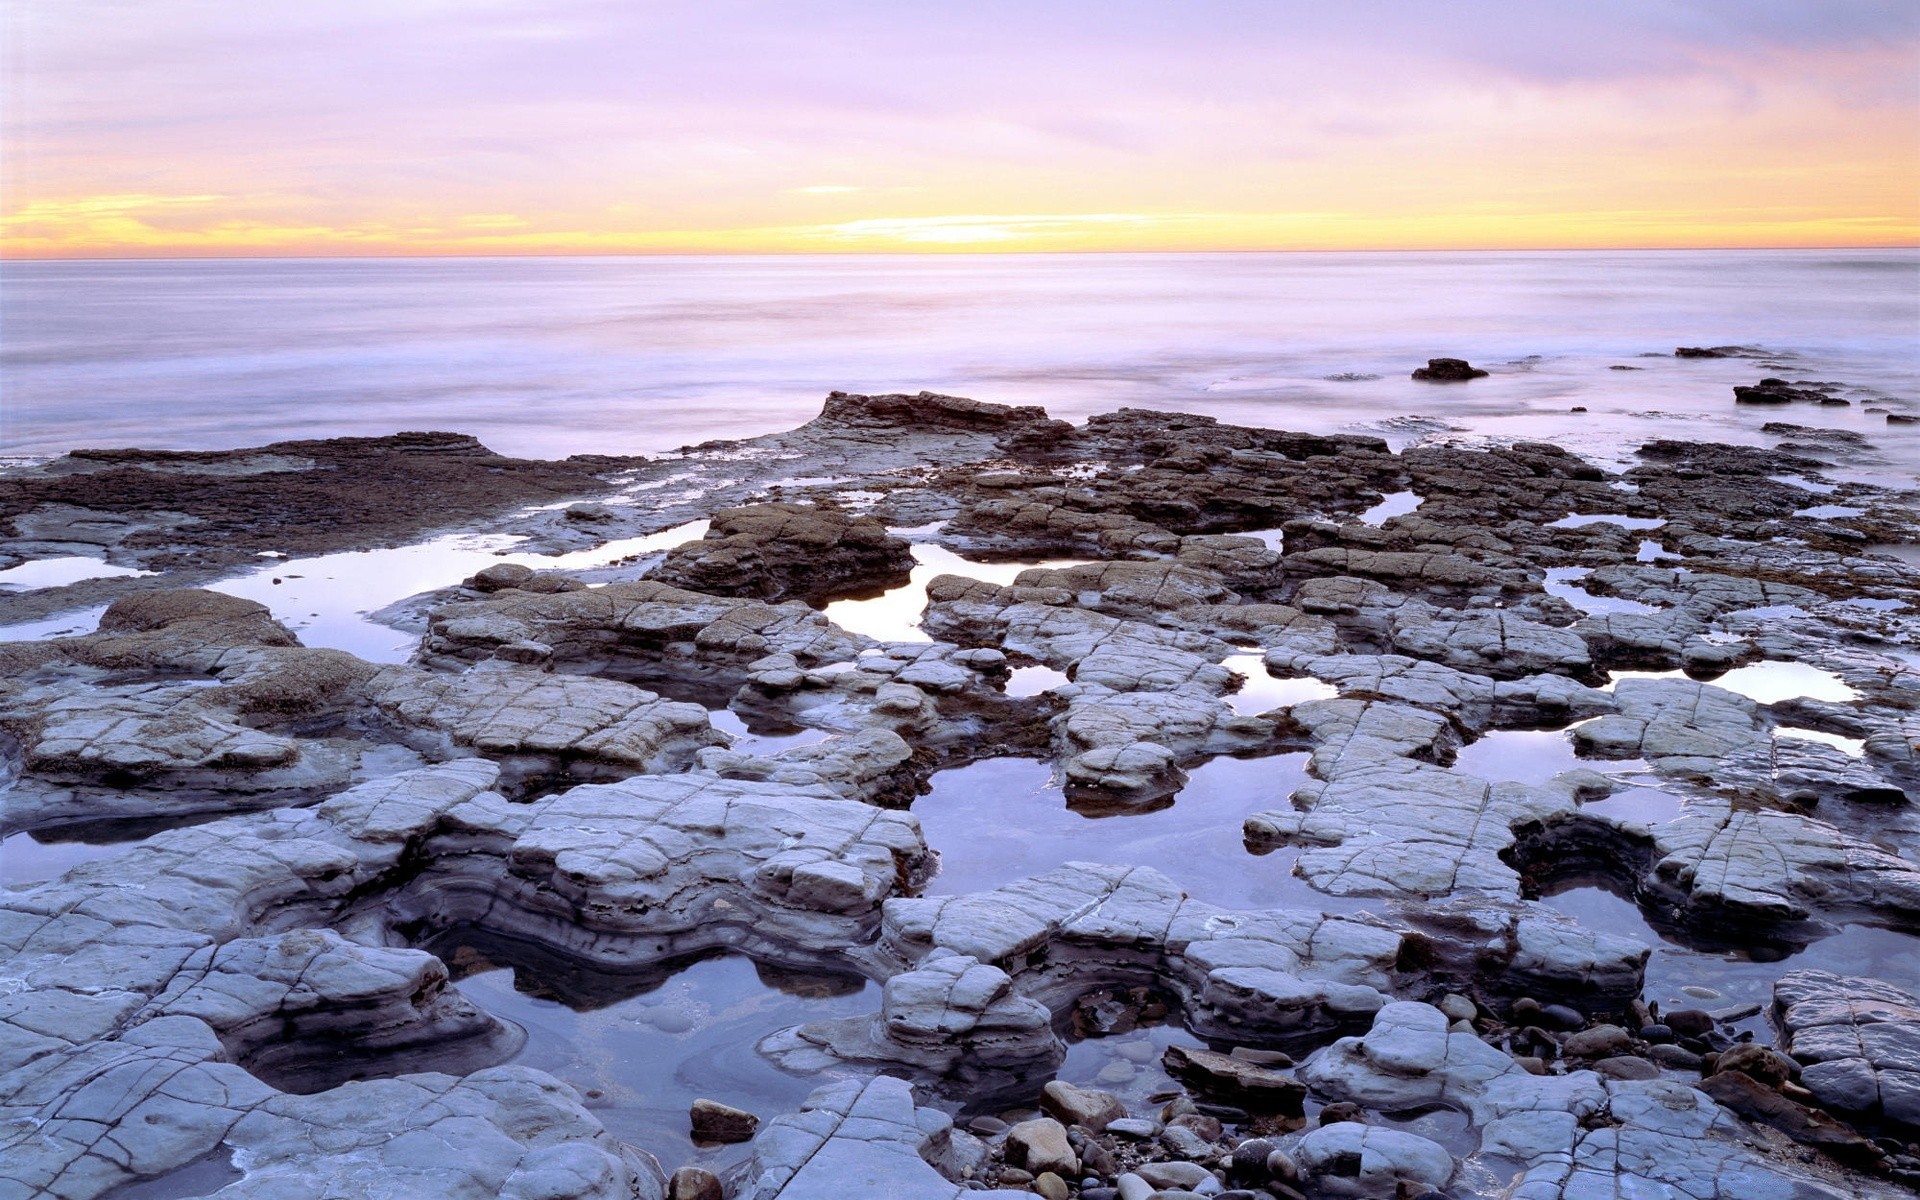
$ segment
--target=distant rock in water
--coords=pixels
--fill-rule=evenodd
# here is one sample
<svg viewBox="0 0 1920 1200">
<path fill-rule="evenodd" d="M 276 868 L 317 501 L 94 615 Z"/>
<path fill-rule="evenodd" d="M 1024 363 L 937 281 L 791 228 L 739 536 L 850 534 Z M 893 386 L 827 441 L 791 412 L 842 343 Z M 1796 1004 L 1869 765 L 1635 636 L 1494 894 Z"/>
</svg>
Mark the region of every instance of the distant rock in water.
<svg viewBox="0 0 1920 1200">
<path fill-rule="evenodd" d="M 1793 387 L 1786 380 L 1775 378 L 1763 378 L 1754 386 L 1734 386 L 1736 403 L 1757 405 L 1808 402 L 1831 406 L 1847 406 L 1849 401 L 1812 388 Z"/>
<path fill-rule="evenodd" d="M 1720 358 L 1733 356 L 1734 348 L 1677 347 L 1674 352 L 1674 356 L 1680 358 Z"/>
<path fill-rule="evenodd" d="M 1466 360 L 1453 358 L 1429 359 L 1427 367 L 1415 369 L 1410 376 L 1414 379 L 1435 382 L 1459 382 L 1487 376 L 1488 372 L 1471 366 Z"/>
<path fill-rule="evenodd" d="M 1382 378 L 1379 374 L 1360 372 L 1338 372 L 1324 377 L 1326 381 L 1335 382 L 1354 382 L 1373 381 Z"/>
</svg>

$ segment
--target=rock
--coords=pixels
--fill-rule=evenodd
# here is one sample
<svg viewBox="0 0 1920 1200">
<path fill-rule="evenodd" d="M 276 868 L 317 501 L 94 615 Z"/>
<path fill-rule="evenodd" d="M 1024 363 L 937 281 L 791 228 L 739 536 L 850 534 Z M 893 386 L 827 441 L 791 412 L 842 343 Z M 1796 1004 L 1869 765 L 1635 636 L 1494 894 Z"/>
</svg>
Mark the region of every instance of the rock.
<svg viewBox="0 0 1920 1200">
<path fill-rule="evenodd" d="M 1737 1071 L 1748 1075 L 1769 1086 L 1778 1088 L 1800 1073 L 1796 1063 L 1769 1049 L 1752 1043 L 1734 1046 L 1720 1053 L 1715 1060 L 1714 1073 Z"/>
<path fill-rule="evenodd" d="M 1067 1182 L 1058 1174 L 1049 1171 L 1038 1174 L 1033 1181 L 1032 1190 L 1048 1200 L 1067 1200 L 1070 1194 Z"/>
<path fill-rule="evenodd" d="M 1335 1101 L 1324 1106 L 1317 1115 L 1318 1123 L 1323 1125 L 1345 1122 L 1366 1123 L 1366 1112 L 1360 1105 L 1346 1101 Z"/>
<path fill-rule="evenodd" d="M 1126 1106 L 1112 1093 L 1076 1086 L 1057 1079 L 1048 1083 L 1042 1091 L 1041 1108 L 1067 1126 L 1079 1125 L 1095 1133 L 1105 1130 L 1111 1121 L 1127 1115 Z"/>
<path fill-rule="evenodd" d="M 1880 981 L 1861 977 L 1844 977 L 1821 971 L 1796 971 L 1783 976 L 1774 987 L 1774 1015 L 1783 1033 L 1783 1046 L 1799 1066 L 1799 1081 L 1825 1107 L 1847 1114 L 1879 1114 L 1889 1121 L 1910 1129 L 1920 1129 L 1920 997 Z"/>
<path fill-rule="evenodd" d="M 1005 1144 L 1006 1157 L 1009 1162 L 1037 1173 L 1051 1171 L 1062 1176 L 1078 1175 L 1079 1160 L 1068 1141 L 1066 1128 L 1053 1118 L 1039 1118 L 1014 1125 L 1008 1132 Z"/>
<path fill-rule="evenodd" d="M 1307 1132 L 1293 1149 L 1300 1173 L 1310 1193 L 1316 1189 L 1328 1195 L 1389 1198 L 1400 1196 L 1407 1184 L 1428 1188 L 1442 1188 L 1453 1175 L 1454 1161 L 1444 1148 L 1429 1140 L 1412 1134 L 1343 1121 Z"/>
<path fill-rule="evenodd" d="M 1647 1057 L 1659 1066 L 1671 1069 L 1698 1071 L 1702 1062 L 1701 1056 L 1682 1047 L 1668 1044 L 1655 1044 L 1648 1049 Z"/>
<path fill-rule="evenodd" d="M 1250 1137 L 1237 1144 L 1232 1151 L 1231 1179 L 1238 1182 L 1261 1183 L 1272 1177 L 1267 1162 L 1277 1148 L 1268 1138 Z"/>
<path fill-rule="evenodd" d="M 1663 1012 L 1663 1021 L 1677 1037 L 1698 1037 L 1712 1030 L 1715 1026 L 1712 1017 L 1702 1009 L 1677 1009 Z"/>
<path fill-rule="evenodd" d="M 1216 1182 L 1211 1172 L 1205 1167 L 1193 1162 L 1168 1161 L 1143 1163 L 1133 1168 L 1135 1174 L 1157 1189 L 1184 1189 L 1191 1190 Z"/>
<path fill-rule="evenodd" d="M 1745 1073 L 1732 1071 L 1713 1074 L 1696 1086 L 1716 1101 L 1746 1119 L 1772 1126 L 1798 1141 L 1816 1146 L 1841 1158 L 1856 1161 L 1877 1159 L 1880 1153 L 1867 1140 L 1825 1114 L 1797 1103 Z"/>
<path fill-rule="evenodd" d="M 1562 1045 L 1564 1053 L 1570 1057 L 1589 1058 L 1602 1058 L 1624 1053 L 1633 1047 L 1633 1038 L 1624 1028 L 1609 1024 L 1601 1024 L 1569 1036 Z"/>
<path fill-rule="evenodd" d="M 1170 1122 L 1163 1130 L 1160 1136 L 1161 1143 L 1174 1154 L 1187 1159 L 1204 1158 L 1214 1153 L 1214 1148 L 1208 1139 L 1194 1130 L 1191 1126 Z"/>
<path fill-rule="evenodd" d="M 494 592 L 510 588 L 517 588 L 534 577 L 535 571 L 530 567 L 513 563 L 497 563 L 482 569 L 465 582 L 466 586 L 485 592 Z"/>
<path fill-rule="evenodd" d="M 1633 1056 L 1603 1057 L 1592 1065 L 1595 1072 L 1608 1078 L 1627 1080 L 1646 1080 L 1658 1078 L 1660 1074 L 1659 1067 L 1649 1059 Z"/>
<path fill-rule="evenodd" d="M 865 1082 L 845 1081 L 816 1088 L 797 1113 L 774 1117 L 755 1140 L 741 1195 L 789 1200 L 838 1200 L 850 1196 L 884 1196 L 910 1200 L 957 1200 L 968 1193 L 942 1176 L 934 1164 L 953 1170 L 950 1120 L 935 1110 L 915 1107 L 910 1084 L 882 1075 Z"/>
<path fill-rule="evenodd" d="M 751 1140 L 759 1126 L 759 1118 L 749 1112 L 706 1099 L 696 1099 L 690 1109 L 692 1136 L 695 1141 L 728 1144 Z"/>
<path fill-rule="evenodd" d="M 1147 1140 L 1157 1137 L 1163 1127 L 1160 1122 L 1144 1118 L 1123 1117 L 1109 1121 L 1105 1131 L 1110 1134 L 1135 1140 Z"/>
<path fill-rule="evenodd" d="M 1429 359 L 1427 366 L 1412 371 L 1412 379 L 1436 382 L 1451 382 L 1464 381 L 1487 376 L 1487 371 L 1474 368 L 1465 360 L 1450 358 Z"/>
<path fill-rule="evenodd" d="M 1437 1007 L 1453 1021 L 1473 1021 L 1478 1015 L 1478 1008 L 1470 998 L 1456 993 L 1450 993 L 1442 997 Z"/>
<path fill-rule="evenodd" d="M 1256 1111 L 1272 1112 L 1287 1116 L 1302 1116 L 1305 1088 L 1299 1081 L 1270 1069 L 1243 1062 L 1229 1055 L 1199 1048 L 1170 1046 L 1162 1057 L 1162 1064 L 1167 1071 L 1209 1095 L 1218 1095 Z"/>
<path fill-rule="evenodd" d="M 769 601 L 822 597 L 843 591 L 883 587 L 903 582 L 914 562 L 907 541 L 891 535 L 879 520 L 809 505 L 773 503 L 716 511 L 704 538 L 672 548 L 650 577 L 664 583 L 718 596 L 747 596 Z"/>
<path fill-rule="evenodd" d="M 677 1169 L 669 1181 L 666 1200 L 725 1200 L 725 1194 L 719 1179 L 710 1171 L 702 1167 L 687 1165 Z"/>
</svg>

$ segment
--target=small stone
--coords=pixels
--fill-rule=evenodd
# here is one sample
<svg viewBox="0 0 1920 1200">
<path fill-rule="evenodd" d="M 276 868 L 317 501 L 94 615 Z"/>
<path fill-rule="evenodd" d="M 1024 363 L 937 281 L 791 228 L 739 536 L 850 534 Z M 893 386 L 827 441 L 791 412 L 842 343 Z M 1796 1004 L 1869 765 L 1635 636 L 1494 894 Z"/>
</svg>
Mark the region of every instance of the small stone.
<svg viewBox="0 0 1920 1200">
<path fill-rule="evenodd" d="M 759 1118 L 751 1113 L 707 1099 L 695 1099 L 690 1108 L 692 1136 L 695 1141 L 730 1144 L 748 1141 L 754 1136 L 759 1124 Z"/>
<path fill-rule="evenodd" d="M 1033 1181 L 1032 1190 L 1048 1200 L 1068 1200 L 1070 1192 L 1067 1182 L 1058 1174 L 1049 1171 L 1040 1173 Z"/>
<path fill-rule="evenodd" d="M 1457 993 L 1450 993 L 1442 997 L 1437 1006 L 1451 1021 L 1472 1021 L 1478 1014 L 1478 1008 L 1470 998 Z"/>
<path fill-rule="evenodd" d="M 1714 1065 L 1714 1074 L 1737 1071 L 1750 1076 L 1760 1082 L 1777 1088 L 1798 1073 L 1797 1065 L 1785 1057 L 1770 1049 L 1752 1044 L 1743 1044 L 1731 1048 L 1719 1054 Z"/>
<path fill-rule="evenodd" d="M 1163 1127 L 1160 1122 L 1144 1118 L 1127 1117 L 1108 1122 L 1105 1132 L 1110 1134 L 1131 1139 L 1142 1140 L 1157 1137 Z"/>
<path fill-rule="evenodd" d="M 710 1171 L 701 1167 L 689 1165 L 677 1169 L 668 1183 L 667 1200 L 724 1200 L 724 1192 L 719 1179 Z"/>
<path fill-rule="evenodd" d="M 1008 1123 L 996 1117 L 984 1115 L 972 1119 L 968 1124 L 968 1129 L 974 1133 L 983 1137 L 990 1138 L 1005 1132 L 1009 1127 Z"/>
<path fill-rule="evenodd" d="M 1281 1185 L 1292 1185 L 1298 1181 L 1298 1169 L 1290 1154 L 1284 1149 L 1275 1149 L 1267 1156 L 1266 1167 L 1269 1178 Z"/>
<path fill-rule="evenodd" d="M 1365 1111 L 1357 1104 L 1346 1100 L 1327 1104 L 1319 1113 L 1319 1123 L 1323 1126 L 1345 1122 L 1366 1123 Z"/>
<path fill-rule="evenodd" d="M 1110 1093 L 1090 1088 L 1084 1088 L 1056 1079 L 1042 1088 L 1041 1109 L 1068 1126 L 1078 1125 L 1096 1133 L 1104 1130 L 1113 1119 L 1127 1116 L 1126 1107 L 1118 1098 Z"/>
<path fill-rule="evenodd" d="M 1650 1047 L 1646 1056 L 1655 1063 L 1666 1068 L 1680 1070 L 1698 1070 L 1703 1062 L 1700 1056 L 1679 1046 L 1668 1044 L 1657 1044 Z"/>
<path fill-rule="evenodd" d="M 1700 1000 L 1712 1000 L 1721 998 L 1723 993 L 1709 987 L 1694 985 L 1686 985 L 1678 989 L 1682 994 L 1690 998 Z"/>
<path fill-rule="evenodd" d="M 1713 1018 L 1706 1011 L 1699 1009 L 1676 1009 L 1665 1013 L 1663 1022 L 1679 1037 L 1699 1037 L 1714 1029 Z"/>
<path fill-rule="evenodd" d="M 1254 1065 L 1272 1068 L 1284 1068 L 1294 1066 L 1294 1060 L 1286 1053 L 1275 1050 L 1266 1050 L 1236 1045 L 1230 1052 L 1232 1057 Z"/>
<path fill-rule="evenodd" d="M 999 1171 L 998 1182 L 1005 1184 L 1019 1186 L 1023 1186 L 1033 1182 L 1036 1177 L 1032 1172 L 1016 1167 L 1004 1167 Z"/>
<path fill-rule="evenodd" d="M 1306 1087 L 1295 1079 L 1270 1069 L 1244 1062 L 1229 1055 L 1198 1048 L 1175 1046 L 1167 1048 L 1161 1063 L 1172 1074 L 1188 1081 L 1201 1091 L 1222 1096 L 1255 1111 L 1269 1111 L 1288 1116 L 1302 1115 Z"/>
<path fill-rule="evenodd" d="M 1230 1177 L 1236 1181 L 1257 1183 L 1264 1182 L 1269 1176 L 1267 1161 L 1276 1148 L 1271 1141 L 1265 1138 L 1249 1138 L 1234 1147 L 1231 1157 Z"/>
<path fill-rule="evenodd" d="M 1639 1031 L 1640 1038 L 1648 1043 L 1657 1044 L 1668 1043 L 1674 1041 L 1674 1033 L 1670 1027 L 1662 1023 L 1644 1024 Z"/>
<path fill-rule="evenodd" d="M 1077 1174 L 1079 1170 L 1079 1160 L 1068 1141 L 1066 1128 L 1058 1121 L 1048 1116 L 1016 1124 L 1008 1131 L 1005 1147 L 1006 1158 L 1014 1165 L 1038 1172 L 1052 1171 L 1063 1176 Z"/>
<path fill-rule="evenodd" d="M 1465 360 L 1453 358 L 1436 358 L 1428 360 L 1426 367 L 1414 369 L 1412 379 L 1434 382 L 1459 382 L 1484 377 L 1488 374 L 1485 370 L 1474 368 Z"/>
<path fill-rule="evenodd" d="M 1134 1173 L 1156 1188 L 1165 1189 L 1182 1188 L 1192 1190 L 1215 1180 L 1211 1171 L 1196 1162 L 1159 1162 L 1141 1164 L 1135 1168 Z"/>
<path fill-rule="evenodd" d="M 1183 1125 L 1169 1124 L 1160 1135 L 1160 1142 L 1174 1153 L 1190 1158 L 1204 1157 L 1213 1153 L 1213 1145 L 1193 1129 Z"/>
<path fill-rule="evenodd" d="M 1659 1068 L 1647 1059 L 1634 1056 L 1617 1056 L 1599 1059 L 1593 1066 L 1596 1073 L 1609 1078 L 1625 1080 L 1647 1080 L 1659 1077 Z"/>
<path fill-rule="evenodd" d="M 1604 1024 L 1570 1035 L 1563 1045 L 1563 1051 L 1568 1057 L 1585 1058 L 1603 1058 L 1619 1055 L 1631 1049 L 1633 1044 L 1632 1036 L 1624 1029 L 1616 1025 Z"/>
<path fill-rule="evenodd" d="M 1094 1082 L 1110 1086 L 1119 1086 L 1131 1081 L 1139 1074 L 1138 1069 L 1134 1064 L 1124 1061 L 1114 1061 L 1106 1064 L 1095 1074 Z"/>
<path fill-rule="evenodd" d="M 1121 1200 L 1148 1200 L 1156 1188 L 1140 1175 L 1130 1172 L 1119 1176 L 1115 1182 Z"/>
<path fill-rule="evenodd" d="M 1565 1005 L 1547 1005 L 1540 1010 L 1540 1024 L 1547 1028 L 1565 1031 L 1576 1030 L 1586 1024 L 1586 1018 L 1577 1010 Z"/>
</svg>

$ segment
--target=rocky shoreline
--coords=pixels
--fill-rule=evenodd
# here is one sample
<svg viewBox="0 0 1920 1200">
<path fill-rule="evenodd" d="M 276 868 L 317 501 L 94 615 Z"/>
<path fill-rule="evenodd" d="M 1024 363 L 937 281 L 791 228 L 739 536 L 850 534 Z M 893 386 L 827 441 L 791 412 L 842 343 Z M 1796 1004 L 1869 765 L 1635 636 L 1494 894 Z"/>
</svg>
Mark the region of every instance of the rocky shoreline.
<svg viewBox="0 0 1920 1200">
<path fill-rule="evenodd" d="M 1039 411 L 941 396 L 833 396 L 803 428 L 658 459 L 509 460 L 453 433 L 295 443 L 222 453 L 85 452 L 0 478 L 0 562 L 100 553 L 130 574 L 0 596 L 0 623 L 105 604 L 93 633 L 0 643 L 0 836 L 126 845 L 121 851 L 0 893 L 0 1196 L 218 1196 L 949 1197 L 987 1187 L 1060 1198 L 1580 1196 L 1659 1186 L 1690 1197 L 1897 1195 L 1920 1184 L 1920 816 L 1920 568 L 1874 548 L 1920 542 L 1920 496 L 1848 481 L 1840 468 L 1861 448 L 1813 427 L 1773 426 L 1774 449 L 1655 440 L 1620 474 L 1541 442 L 1478 450 L 1235 427 L 1198 416 L 1122 409 L 1074 427 Z M 772 970 L 839 972 L 879 986 L 876 1011 L 764 1029 L 753 1053 L 818 1087 L 799 1110 L 695 1117 L 752 1138 L 743 1155 L 666 1162 L 607 1131 L 590 1090 L 512 1060 L 529 1035 L 471 1000 L 428 947 L 459 933 L 505 940 L 613 979 L 722 951 Z M 1004 757 L 1049 763 L 1063 804 L 1103 822 L 1165 811 L 1217 761 L 1304 756 L 1306 782 L 1265 792 L 1239 822 L 1237 861 L 1089 862 L 1064 838 L 1046 871 L 990 888 L 949 894 L 914 806 L 937 774 Z M 580 570 L 499 563 L 380 614 L 420 637 L 410 662 L 375 662 L 303 639 L 261 603 L 198 588 L 260 558 L 403 544 L 452 528 L 514 537 L 516 553 L 608 556 Z M 1703 976 L 1681 997 L 1648 974 L 1667 946 L 1735 951 L 1767 980 L 1764 999 L 1729 1001 Z M 1233 909 L 1189 894 L 1216 873 L 1282 875 L 1311 890 L 1312 904 Z M 1904 979 L 1821 969 L 1820 945 L 1860 928 L 1897 941 Z M 1548 901 L 1574 883 L 1604 891 L 1658 937 L 1577 919 Z M 1548 730 L 1567 759 L 1536 778 L 1488 749 Z M 861 600 L 910 608 L 917 641 L 864 633 Z M 697 520 L 704 532 L 663 551 L 618 551 Z M 1074 1050 L 1121 1049 L 1084 1073 Z"/>
</svg>

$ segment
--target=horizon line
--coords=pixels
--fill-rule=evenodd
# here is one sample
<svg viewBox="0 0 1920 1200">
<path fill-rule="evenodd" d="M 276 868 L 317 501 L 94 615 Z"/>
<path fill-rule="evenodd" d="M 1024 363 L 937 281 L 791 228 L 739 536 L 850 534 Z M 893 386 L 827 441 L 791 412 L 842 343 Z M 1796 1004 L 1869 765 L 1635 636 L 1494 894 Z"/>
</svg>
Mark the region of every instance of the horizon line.
<svg viewBox="0 0 1920 1200">
<path fill-rule="evenodd" d="M 572 251 L 558 249 L 518 251 L 432 250 L 379 253 L 236 253 L 212 252 L 173 254 L 9 254 L 0 239 L 0 263 L 339 260 L 368 261 L 430 259 L 671 258 L 1012 257 L 1130 255 L 1369 254 L 1630 253 L 1841 251 L 1920 251 L 1920 241 L 1896 243 L 1836 243 L 1757 245 L 1715 243 L 1694 245 L 1403 246 L 1200 248 L 1185 249 L 1135 248 L 980 249 L 976 248 L 913 249 L 701 250 L 659 249 Z"/>
</svg>

